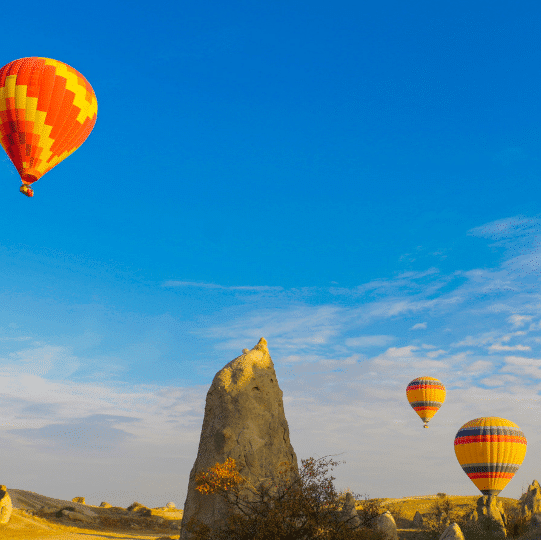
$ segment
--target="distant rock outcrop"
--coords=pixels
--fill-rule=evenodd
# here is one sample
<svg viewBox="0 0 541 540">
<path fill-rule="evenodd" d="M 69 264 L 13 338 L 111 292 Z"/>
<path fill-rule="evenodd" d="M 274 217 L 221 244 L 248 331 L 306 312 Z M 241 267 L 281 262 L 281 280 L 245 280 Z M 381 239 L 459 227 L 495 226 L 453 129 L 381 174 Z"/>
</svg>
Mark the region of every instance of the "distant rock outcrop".
<svg viewBox="0 0 541 540">
<path fill-rule="evenodd" d="M 453 522 L 447 527 L 438 540 L 465 540 L 464 536 L 460 528 L 457 523 Z"/>
<path fill-rule="evenodd" d="M 103 508 L 110 508 L 113 506 L 109 503 L 104 501 L 102 503 L 101 501 L 100 507 Z"/>
<path fill-rule="evenodd" d="M 266 341 L 263 337 L 252 350 L 245 349 L 241 355 L 230 362 L 216 374 L 207 394 L 205 412 L 197 457 L 190 474 L 180 539 L 185 540 L 191 537 L 185 526 L 192 517 L 214 529 L 225 522 L 232 510 L 218 494 L 203 494 L 196 490 L 195 475 L 219 463 L 223 463 L 230 457 L 234 459 L 241 475 L 257 487 L 278 479 L 277 470 L 283 470 L 289 465 L 293 466 L 293 471 L 284 476 L 289 481 L 298 478 L 297 457 L 290 442 L 288 425 L 283 408 L 283 394 L 278 383 L 273 363 L 268 351 Z M 240 493 L 249 500 L 253 498 L 247 489 Z"/>
<path fill-rule="evenodd" d="M 521 496 L 519 500 L 519 504 L 521 511 L 521 515 L 524 517 L 528 517 L 533 514 L 541 512 L 541 487 L 537 480 L 533 480 L 532 484 L 528 486 L 528 490 Z"/>
<path fill-rule="evenodd" d="M 85 504 L 85 497 L 74 497 L 72 500 L 72 502 L 83 504 Z"/>
<path fill-rule="evenodd" d="M 127 508 L 128 511 L 133 512 L 137 512 L 139 515 L 147 517 L 151 516 L 151 510 L 147 507 L 137 502 L 135 502 Z"/>
<path fill-rule="evenodd" d="M 6 487 L 5 485 L 0 485 L 0 525 L 4 525 L 8 523 L 11 517 L 13 507 L 12 506 L 12 502 Z"/>
<path fill-rule="evenodd" d="M 477 501 L 477 509 L 471 514 L 469 522 L 473 528 L 477 529 L 478 533 L 482 534 L 494 539 L 505 539 L 507 534 L 505 525 L 507 520 L 503 508 L 501 501 L 497 502 L 496 497 L 486 496 L 482 496 Z"/>
<path fill-rule="evenodd" d="M 175 509 L 176 507 L 175 503 L 173 502 L 169 502 L 166 504 L 166 508 L 169 509 Z"/>
<path fill-rule="evenodd" d="M 374 519 L 372 523 L 372 529 L 383 532 L 386 540 L 398 540 L 398 536 L 396 523 L 392 515 L 389 511 L 384 512 L 386 513 L 381 514 Z"/>
<path fill-rule="evenodd" d="M 424 523 L 423 517 L 418 510 L 417 510 L 413 519 L 413 523 L 414 527 L 418 528 L 422 528 Z"/>
</svg>

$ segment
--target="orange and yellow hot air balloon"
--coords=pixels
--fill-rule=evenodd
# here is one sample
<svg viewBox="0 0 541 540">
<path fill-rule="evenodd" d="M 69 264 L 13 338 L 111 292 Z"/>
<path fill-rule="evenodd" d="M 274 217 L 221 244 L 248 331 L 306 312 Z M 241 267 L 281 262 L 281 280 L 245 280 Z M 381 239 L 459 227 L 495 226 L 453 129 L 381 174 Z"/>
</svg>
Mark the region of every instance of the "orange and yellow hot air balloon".
<svg viewBox="0 0 541 540">
<path fill-rule="evenodd" d="M 420 417 L 424 423 L 424 428 L 428 428 L 428 423 L 445 401 L 446 391 L 444 385 L 436 378 L 426 376 L 416 378 L 408 384 L 406 392 L 408 400 L 411 406 Z"/>
<path fill-rule="evenodd" d="M 93 89 L 83 75 L 68 65 L 53 59 L 38 57 L 28 57 L 13 61 L 0 68 L 0 143 L 15 166 L 23 182 L 20 191 L 28 196 L 33 196 L 33 191 L 29 186 L 76 150 L 87 138 L 94 126 L 97 115 L 97 101 Z"/>
<path fill-rule="evenodd" d="M 525 457 L 527 446 L 527 441 L 521 429 L 511 421 L 497 417 L 483 417 L 469 421 L 460 428 L 456 435 L 454 442 L 455 453 L 459 463 L 470 479 L 483 494 L 494 498 L 507 485 L 521 465 Z"/>
</svg>

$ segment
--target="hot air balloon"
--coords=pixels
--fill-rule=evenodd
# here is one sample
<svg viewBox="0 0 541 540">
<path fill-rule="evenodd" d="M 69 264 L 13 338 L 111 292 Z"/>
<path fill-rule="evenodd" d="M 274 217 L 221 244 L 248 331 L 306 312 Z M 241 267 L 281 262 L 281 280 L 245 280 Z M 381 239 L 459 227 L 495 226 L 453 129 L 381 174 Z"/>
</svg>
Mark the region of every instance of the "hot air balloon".
<svg viewBox="0 0 541 540">
<path fill-rule="evenodd" d="M 76 150 L 87 138 L 94 126 L 97 115 L 97 101 L 93 89 L 83 75 L 68 65 L 53 59 L 38 57 L 28 57 L 13 61 L 0 68 L 0 143 L 15 166 L 23 182 L 20 191 L 29 197 L 33 196 L 33 191 L 29 186 Z"/>
<path fill-rule="evenodd" d="M 445 386 L 436 378 L 424 376 L 426 377 L 418 377 L 409 383 L 406 392 L 409 403 L 424 423 L 424 428 L 428 428 L 428 422 L 436 413 L 444 402 L 446 394 Z"/>
<path fill-rule="evenodd" d="M 491 498 L 497 496 L 512 478 L 524 460 L 527 447 L 527 441 L 523 433 L 517 425 L 510 421 L 499 417 L 483 417 L 469 421 L 460 428 L 456 435 L 454 442 L 455 453 L 458 461 L 464 471 L 480 491 Z"/>
</svg>

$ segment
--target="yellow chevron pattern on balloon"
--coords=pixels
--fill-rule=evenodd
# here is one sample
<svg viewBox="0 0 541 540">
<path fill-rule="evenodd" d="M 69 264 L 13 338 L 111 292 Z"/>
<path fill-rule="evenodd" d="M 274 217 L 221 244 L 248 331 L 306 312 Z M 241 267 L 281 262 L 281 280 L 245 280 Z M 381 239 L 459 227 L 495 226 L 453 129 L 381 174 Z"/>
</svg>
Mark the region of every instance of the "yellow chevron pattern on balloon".
<svg viewBox="0 0 541 540">
<path fill-rule="evenodd" d="M 415 411 L 424 423 L 424 427 L 428 429 L 428 423 L 437 412 L 445 400 L 446 394 L 445 386 L 438 379 L 431 377 L 426 376 L 419 377 L 411 381 L 408 385 L 406 391 L 407 398 L 411 406 Z"/>
<path fill-rule="evenodd" d="M 499 494 L 513 477 L 525 458 L 527 447 L 527 441 L 522 430 L 514 423 L 501 417 L 481 417 L 470 421 L 463 425 L 456 434 L 454 445 L 455 453 L 458 461 L 464 471 L 470 479 L 483 494 L 495 496 Z"/>
<path fill-rule="evenodd" d="M 60 61 L 42 57 L 27 57 L 11 62 L 0 68 L 0 143 L 17 169 L 24 184 L 28 185 L 34 182 L 81 146 L 95 125 L 97 114 L 97 99 L 90 84 L 83 75 L 70 66 Z"/>
</svg>

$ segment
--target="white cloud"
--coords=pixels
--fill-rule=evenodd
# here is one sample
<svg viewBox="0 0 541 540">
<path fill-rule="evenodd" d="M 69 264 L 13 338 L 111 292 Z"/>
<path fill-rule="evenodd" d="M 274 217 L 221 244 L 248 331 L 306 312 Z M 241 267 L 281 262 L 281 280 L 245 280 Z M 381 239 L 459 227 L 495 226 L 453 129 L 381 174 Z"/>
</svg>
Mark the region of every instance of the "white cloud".
<svg viewBox="0 0 541 540">
<path fill-rule="evenodd" d="M 370 336 L 361 336 L 354 338 L 348 338 L 344 341 L 347 347 L 354 347 L 365 348 L 377 346 L 383 346 L 387 345 L 392 342 L 395 338 L 394 336 L 384 335 L 372 335 Z"/>
<path fill-rule="evenodd" d="M 427 328 L 427 322 L 422 322 L 424 323 L 418 323 L 411 327 L 410 330 L 425 329 Z"/>
<path fill-rule="evenodd" d="M 494 368 L 494 366 L 492 362 L 484 360 L 479 360 L 474 362 L 470 365 L 465 368 L 466 371 L 471 372 L 479 373 L 488 371 Z"/>
<path fill-rule="evenodd" d="M 489 347 L 488 348 L 489 352 L 508 351 L 530 351 L 532 347 L 528 346 L 520 345 L 511 346 L 507 346 L 499 344 L 493 344 Z"/>
<path fill-rule="evenodd" d="M 430 351 L 426 353 L 426 356 L 429 358 L 438 358 L 436 357 L 443 355 L 441 354 L 446 354 L 446 351 L 442 349 L 441 349 L 434 351 Z"/>
<path fill-rule="evenodd" d="M 506 365 L 506 369 L 513 371 L 518 375 L 521 374 L 536 378 L 541 380 L 541 360 L 537 359 L 513 356 L 505 356 Z"/>
<path fill-rule="evenodd" d="M 534 317 L 530 316 L 527 316 L 515 314 L 513 314 L 507 319 L 515 328 L 518 327 L 524 326 L 525 323 L 530 321 Z"/>
</svg>

